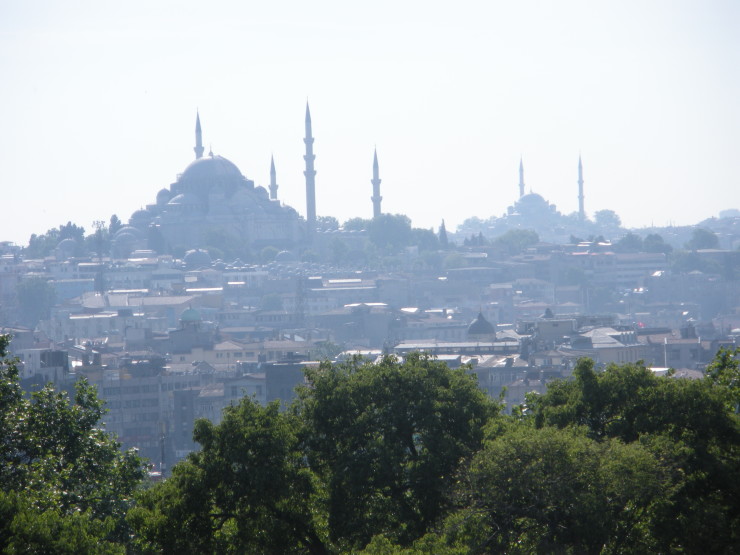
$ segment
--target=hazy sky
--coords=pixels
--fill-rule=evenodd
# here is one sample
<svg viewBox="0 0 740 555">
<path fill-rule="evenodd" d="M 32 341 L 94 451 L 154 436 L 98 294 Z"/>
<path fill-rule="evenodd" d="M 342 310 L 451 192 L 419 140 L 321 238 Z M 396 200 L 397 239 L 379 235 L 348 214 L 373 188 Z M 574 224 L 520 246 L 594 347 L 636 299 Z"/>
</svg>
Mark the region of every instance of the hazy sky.
<svg viewBox="0 0 740 555">
<path fill-rule="evenodd" d="M 373 146 L 378 146 L 384 212 L 407 213 L 417 227 L 437 227 L 444 217 L 450 230 L 469 216 L 500 215 L 516 200 L 519 156 L 524 158 L 526 185 L 568 213 L 577 211 L 577 158 L 583 156 L 587 213 L 613 208 L 629 226 L 694 223 L 740 204 L 740 1 L 722 1 L 429 1 L 148 1 L 0 0 L 0 184 L 4 208 L 0 239 L 26 244 L 30 235 L 71 220 L 91 231 L 93 220 L 108 220 L 113 212 L 126 222 L 133 211 L 155 201 L 157 191 L 170 185 L 193 158 L 195 111 L 200 109 L 205 147 L 229 159 L 258 184 L 268 184 L 270 155 L 274 153 L 281 200 L 305 215 L 303 123 L 306 99 L 310 101 L 315 136 L 317 213 L 344 219 L 371 216 L 371 175 Z"/>
</svg>

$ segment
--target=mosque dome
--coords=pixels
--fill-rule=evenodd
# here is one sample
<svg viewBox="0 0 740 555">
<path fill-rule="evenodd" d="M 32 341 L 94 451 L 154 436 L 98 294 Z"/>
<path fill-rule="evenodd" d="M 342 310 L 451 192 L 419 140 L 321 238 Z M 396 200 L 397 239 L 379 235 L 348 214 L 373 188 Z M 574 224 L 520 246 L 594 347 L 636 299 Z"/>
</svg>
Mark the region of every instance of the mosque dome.
<svg viewBox="0 0 740 555">
<path fill-rule="evenodd" d="M 187 322 L 197 322 L 201 321 L 201 316 L 200 312 L 196 309 L 190 307 L 183 312 L 180 317 L 180 321 L 184 323 Z"/>
<path fill-rule="evenodd" d="M 131 236 L 136 239 L 142 239 L 143 235 L 141 231 L 135 227 L 129 225 L 121 227 L 119 230 L 117 230 L 113 237 L 114 240 L 122 236 Z"/>
<path fill-rule="evenodd" d="M 243 182 L 245 178 L 240 171 L 237 166 L 227 159 L 218 155 L 211 155 L 199 158 L 190 163 L 183 173 L 179 177 L 178 182 L 206 182 L 229 183 L 237 184 Z"/>
<path fill-rule="evenodd" d="M 129 220 L 129 224 L 133 226 L 141 226 L 145 227 L 152 219 L 154 215 L 150 212 L 143 209 L 141 209 L 134 212 L 131 216 Z"/>
<path fill-rule="evenodd" d="M 194 249 L 196 250 L 191 250 L 186 253 L 183 260 L 185 264 L 189 269 L 206 268 L 211 268 L 212 260 L 208 252 L 201 249 Z"/>
<path fill-rule="evenodd" d="M 162 205 L 167 204 L 172 197 L 172 193 L 166 188 L 163 188 L 157 193 L 156 200 L 157 205 Z"/>
<path fill-rule="evenodd" d="M 56 247 L 58 255 L 64 258 L 72 256 L 78 248 L 78 244 L 74 239 L 70 238 L 66 238 L 58 243 L 57 247 Z"/>
<path fill-rule="evenodd" d="M 298 259 L 296 255 L 292 252 L 287 250 L 283 250 L 278 253 L 275 257 L 275 262 L 296 262 Z"/>
<path fill-rule="evenodd" d="M 470 324 L 467 332 L 468 336 L 488 336 L 495 335 L 495 328 L 483 315 L 480 311 L 478 315 Z"/>
</svg>

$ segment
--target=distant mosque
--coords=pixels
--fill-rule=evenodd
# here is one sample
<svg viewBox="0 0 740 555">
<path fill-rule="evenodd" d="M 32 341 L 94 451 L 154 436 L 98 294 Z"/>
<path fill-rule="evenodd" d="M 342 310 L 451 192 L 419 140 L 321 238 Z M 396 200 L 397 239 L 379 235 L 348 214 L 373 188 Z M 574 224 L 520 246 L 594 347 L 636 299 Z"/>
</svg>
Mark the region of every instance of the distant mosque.
<svg viewBox="0 0 740 555">
<path fill-rule="evenodd" d="M 519 170 L 519 198 L 513 205 L 508 207 L 507 212 L 504 218 L 511 220 L 521 219 L 527 222 L 535 222 L 542 224 L 552 220 L 557 220 L 562 217 L 561 213 L 557 211 L 556 205 L 552 204 L 547 201 L 540 195 L 531 191 L 525 194 L 524 170 L 523 159 L 520 159 Z M 579 222 L 584 222 L 586 218 L 584 202 L 585 200 L 583 189 L 583 165 L 579 154 L 578 165 L 578 192 L 579 209 L 577 214 Z"/>
<path fill-rule="evenodd" d="M 132 214 L 128 225 L 118 230 L 113 238 L 113 251 L 119 256 L 126 256 L 134 250 L 147 248 L 162 253 L 213 246 L 220 241 L 237 241 L 257 250 L 270 245 L 283 250 L 311 244 L 317 223 L 315 193 L 315 160 L 310 109 L 307 103 L 305 119 L 305 152 L 306 216 L 305 221 L 293 207 L 282 204 L 278 199 L 278 187 L 274 159 L 271 157 L 269 191 L 244 176 L 236 165 L 229 160 L 212 152 L 204 156 L 200 116 L 196 114 L 194 159 L 169 187 L 161 189 L 156 196 L 156 202 Z M 380 215 L 380 182 L 376 150 L 373 161 L 372 200 L 374 218 Z"/>
</svg>

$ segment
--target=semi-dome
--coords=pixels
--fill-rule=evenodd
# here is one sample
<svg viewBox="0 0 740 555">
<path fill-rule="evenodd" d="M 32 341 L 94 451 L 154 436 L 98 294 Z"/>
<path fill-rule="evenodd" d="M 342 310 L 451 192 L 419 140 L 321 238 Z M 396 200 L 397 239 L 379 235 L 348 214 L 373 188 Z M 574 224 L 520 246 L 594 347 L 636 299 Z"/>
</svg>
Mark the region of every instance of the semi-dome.
<svg viewBox="0 0 740 555">
<path fill-rule="evenodd" d="M 162 205 L 167 203 L 172 197 L 172 193 L 166 188 L 162 188 L 157 194 L 156 199 L 157 205 Z"/>
<path fill-rule="evenodd" d="M 483 316 L 482 312 L 479 312 L 478 316 L 472 321 L 468 328 L 468 336 L 486 336 L 495 335 L 495 327 Z"/>
<path fill-rule="evenodd" d="M 197 322 L 201 321 L 201 316 L 200 312 L 196 309 L 190 307 L 183 312 L 180 317 L 181 322 Z"/>
<path fill-rule="evenodd" d="M 141 209 L 134 212 L 131 216 L 129 220 L 129 224 L 133 226 L 146 226 L 153 218 L 154 214 L 144 209 Z"/>
<path fill-rule="evenodd" d="M 143 235 L 141 231 L 137 228 L 129 225 L 121 227 L 119 230 L 117 230 L 113 237 L 114 240 L 124 235 L 128 236 L 132 236 L 137 239 L 142 239 Z"/>
<path fill-rule="evenodd" d="M 239 183 L 245 179 L 237 166 L 227 159 L 218 155 L 210 155 L 194 160 L 179 177 L 178 182 L 206 181 L 227 182 Z"/>
<path fill-rule="evenodd" d="M 187 251 L 183 259 L 186 266 L 190 269 L 204 268 L 208 268 L 212 265 L 212 260 L 209 254 L 206 250 L 198 249 Z"/>
</svg>

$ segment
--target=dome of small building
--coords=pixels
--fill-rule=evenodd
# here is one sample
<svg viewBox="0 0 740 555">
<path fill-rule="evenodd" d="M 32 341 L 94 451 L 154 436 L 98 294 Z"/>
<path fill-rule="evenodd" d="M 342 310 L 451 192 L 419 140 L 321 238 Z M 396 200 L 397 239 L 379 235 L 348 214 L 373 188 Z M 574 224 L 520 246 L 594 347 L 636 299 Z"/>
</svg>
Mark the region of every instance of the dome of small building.
<svg viewBox="0 0 740 555">
<path fill-rule="evenodd" d="M 143 225 L 146 226 L 152 219 L 154 215 L 150 212 L 143 209 L 141 209 L 134 212 L 131 216 L 129 220 L 129 224 L 133 226 L 139 226 Z"/>
<path fill-rule="evenodd" d="M 202 318 L 200 312 L 196 309 L 190 307 L 183 312 L 180 317 L 180 321 L 184 323 L 189 322 L 200 322 Z"/>
<path fill-rule="evenodd" d="M 115 240 L 124 235 L 132 236 L 136 239 L 142 239 L 143 235 L 141 231 L 135 227 L 129 225 L 122 227 L 114 234 L 113 239 Z"/>
<path fill-rule="evenodd" d="M 468 336 L 488 336 L 495 335 L 495 328 L 483 315 L 480 311 L 478 315 L 470 324 L 467 331 Z"/>
<path fill-rule="evenodd" d="M 74 256 L 74 255 L 78 248 L 78 242 L 71 238 L 66 238 L 58 243 L 56 247 L 56 255 L 58 259 L 63 259 Z"/>
<path fill-rule="evenodd" d="M 276 255 L 274 260 L 277 262 L 296 262 L 298 259 L 296 255 L 292 252 L 287 250 L 283 250 Z"/>
<path fill-rule="evenodd" d="M 194 249 L 196 250 L 191 250 L 186 253 L 183 260 L 187 268 L 191 269 L 204 268 L 209 268 L 212 263 L 212 259 L 207 251 L 200 249 Z"/>
</svg>

